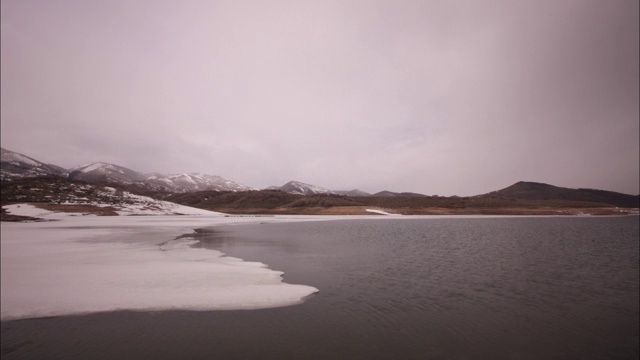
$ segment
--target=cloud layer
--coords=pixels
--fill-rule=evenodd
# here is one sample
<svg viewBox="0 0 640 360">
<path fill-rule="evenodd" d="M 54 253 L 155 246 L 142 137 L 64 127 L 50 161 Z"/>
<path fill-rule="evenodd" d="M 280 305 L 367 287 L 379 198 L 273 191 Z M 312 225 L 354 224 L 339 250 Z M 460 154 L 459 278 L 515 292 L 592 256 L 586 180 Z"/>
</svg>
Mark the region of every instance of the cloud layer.
<svg viewBox="0 0 640 360">
<path fill-rule="evenodd" d="M 173 172 L 199 171 L 219 175 L 259 188 L 295 179 L 334 189 L 393 190 L 445 195 L 471 195 L 501 188 L 519 180 L 542 181 L 562 186 L 599 188 L 631 193 L 639 193 L 638 34 L 638 3 L 631 1 L 422 1 L 193 1 L 182 3 L 164 1 L 2 1 L 2 147 L 66 167 L 99 160 L 111 162 L 142 171 Z"/>
</svg>

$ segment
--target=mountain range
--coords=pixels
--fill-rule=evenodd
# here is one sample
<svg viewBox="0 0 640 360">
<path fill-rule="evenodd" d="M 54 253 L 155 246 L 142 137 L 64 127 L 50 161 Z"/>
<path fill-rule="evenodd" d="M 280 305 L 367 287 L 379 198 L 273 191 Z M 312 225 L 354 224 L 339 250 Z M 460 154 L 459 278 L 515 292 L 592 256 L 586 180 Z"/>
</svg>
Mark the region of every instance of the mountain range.
<svg viewBox="0 0 640 360">
<path fill-rule="evenodd" d="M 120 185 L 131 191 L 142 193 L 174 193 L 181 194 L 199 192 L 243 192 L 257 190 L 246 185 L 218 176 L 198 173 L 164 174 L 156 173 L 146 174 L 117 165 L 102 162 L 98 162 L 65 169 L 59 166 L 44 163 L 25 155 L 1 148 L 0 179 L 6 181 L 42 176 L 58 176 L 72 181 L 77 180 L 89 183 Z M 541 183 L 521 181 L 506 188 L 477 196 L 464 198 L 479 201 L 483 199 L 515 199 L 531 201 L 568 201 L 610 205 L 629 208 L 639 208 L 640 196 L 624 194 L 610 191 L 589 189 L 571 189 Z M 403 192 L 382 191 L 374 194 L 355 189 L 347 191 L 336 191 L 298 181 L 290 181 L 281 186 L 273 186 L 264 190 L 277 191 L 294 195 L 313 196 L 317 195 L 334 196 L 342 196 L 348 199 L 353 198 L 405 198 L 415 202 L 423 202 L 420 198 L 427 199 L 434 198 L 422 194 Z M 388 201 L 383 202 L 387 204 L 392 204 Z"/>
<path fill-rule="evenodd" d="M 72 180 L 79 180 L 94 183 L 117 184 L 126 185 L 133 189 L 145 191 L 184 193 L 198 191 L 246 191 L 257 190 L 249 186 L 215 175 L 210 175 L 199 173 L 166 174 L 156 173 L 145 174 L 122 166 L 103 162 L 90 163 L 67 169 L 54 165 L 44 163 L 25 155 L 2 148 L 2 160 L 0 164 L 0 179 L 7 180 L 28 177 L 55 175 L 65 177 Z M 267 189 L 272 190 L 278 190 L 289 193 L 302 195 L 323 194 L 338 194 L 352 196 L 369 196 L 369 193 L 356 189 L 348 191 L 334 191 L 318 186 L 296 181 L 291 181 L 281 186 L 273 186 Z"/>
<path fill-rule="evenodd" d="M 2 148 L 0 167 L 0 177 L 3 181 L 28 177 L 54 175 L 63 177 L 73 180 L 79 180 L 91 183 L 98 183 L 126 185 L 139 190 L 162 192 L 175 192 L 179 193 L 208 190 L 223 191 L 243 191 L 256 190 L 248 186 L 217 176 L 197 173 L 171 174 L 162 174 L 156 173 L 146 174 L 117 165 L 101 162 L 87 164 L 68 169 L 53 165 L 44 163 L 27 156 Z"/>
</svg>

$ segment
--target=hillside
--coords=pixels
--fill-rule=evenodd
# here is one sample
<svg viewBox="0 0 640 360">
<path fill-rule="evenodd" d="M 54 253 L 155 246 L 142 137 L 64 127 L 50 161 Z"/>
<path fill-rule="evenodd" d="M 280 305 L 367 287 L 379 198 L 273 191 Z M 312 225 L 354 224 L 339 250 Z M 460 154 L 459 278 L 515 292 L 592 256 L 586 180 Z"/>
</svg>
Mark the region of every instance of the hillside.
<svg viewBox="0 0 640 360">
<path fill-rule="evenodd" d="M 90 182 L 121 183 L 125 184 L 143 180 L 147 177 L 139 172 L 120 166 L 112 164 L 100 162 L 96 162 L 69 169 L 68 172 L 68 178 L 74 180 L 80 180 Z"/>
<path fill-rule="evenodd" d="M 98 185 L 57 176 L 44 176 L 40 177 L 16 179 L 12 181 L 3 181 L 1 189 L 2 221 L 34 220 L 34 218 L 25 218 L 15 215 L 16 210 L 23 210 L 29 207 L 20 205 L 26 204 L 39 209 L 39 213 L 53 215 L 63 213 L 74 213 L 78 215 L 94 215 L 107 216 L 124 215 L 199 214 L 214 214 L 203 210 L 128 192 L 120 188 Z M 7 212 L 6 208 L 13 209 L 12 215 Z"/>
<path fill-rule="evenodd" d="M 636 208 L 640 207 L 640 196 L 624 194 L 610 191 L 589 189 L 574 189 L 559 187 L 547 184 L 541 183 L 520 181 L 506 188 L 478 196 L 484 198 L 494 197 L 499 198 L 527 200 L 546 200 L 577 201 L 606 204 L 626 208 Z"/>
</svg>

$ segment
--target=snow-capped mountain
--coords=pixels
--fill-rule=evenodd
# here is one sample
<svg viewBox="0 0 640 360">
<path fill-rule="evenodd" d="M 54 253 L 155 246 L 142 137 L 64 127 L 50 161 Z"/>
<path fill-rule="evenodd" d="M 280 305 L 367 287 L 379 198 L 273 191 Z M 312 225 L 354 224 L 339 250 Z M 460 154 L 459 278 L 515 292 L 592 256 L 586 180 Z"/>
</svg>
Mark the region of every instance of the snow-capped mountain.
<svg viewBox="0 0 640 360">
<path fill-rule="evenodd" d="M 27 156 L 7 150 L 2 147 L 2 163 L 1 180 L 8 180 L 46 175 L 56 175 L 73 180 L 80 180 L 90 183 L 113 184 L 123 185 L 127 190 L 145 193 L 152 192 L 166 192 L 183 193 L 199 191 L 231 191 L 235 192 L 257 190 L 246 185 L 215 175 L 210 175 L 199 173 L 165 174 L 155 173 L 145 174 L 119 165 L 103 162 L 96 162 L 79 166 L 66 170 L 58 166 L 43 163 Z M 274 189 L 293 194 L 307 195 L 324 194 L 342 194 L 350 196 L 366 196 L 370 194 L 359 190 L 353 190 L 345 192 L 337 192 L 318 186 L 296 181 L 291 181 L 281 186 L 275 186 L 267 189 Z"/>
<path fill-rule="evenodd" d="M 89 182 L 111 182 L 123 184 L 129 184 L 135 182 L 144 180 L 146 176 L 139 172 L 117 165 L 101 162 L 97 162 L 95 163 L 87 164 L 72 168 L 68 170 L 68 178 L 76 180 L 81 180 Z"/>
<path fill-rule="evenodd" d="M 245 191 L 254 190 L 250 187 L 215 175 L 209 175 L 197 173 L 169 174 L 161 174 L 157 173 L 145 174 L 117 165 L 99 162 L 97 163 L 87 164 L 68 170 L 69 178 L 91 182 L 100 182 L 124 184 L 127 185 L 132 184 L 140 188 L 157 191 L 177 192 L 181 193 L 188 192 L 209 190 L 220 191 Z"/>
<path fill-rule="evenodd" d="M 118 165 L 102 162 L 96 162 L 75 167 L 67 170 L 58 166 L 43 163 L 30 157 L 2 148 L 1 153 L 1 166 L 0 179 L 8 180 L 48 175 L 56 175 L 73 180 L 79 180 L 91 183 L 106 183 L 126 185 L 131 189 L 185 193 L 186 192 L 210 190 L 219 191 L 245 191 L 256 190 L 248 186 L 218 176 L 198 173 L 180 174 L 162 174 L 156 173 L 146 174 Z"/>
<path fill-rule="evenodd" d="M 264 190 L 277 190 L 293 194 L 304 195 L 327 194 L 333 194 L 349 196 L 370 196 L 371 194 L 367 192 L 357 189 L 336 191 L 338 190 L 331 190 L 315 185 L 313 185 L 293 180 L 281 186 L 270 186 Z"/>
<path fill-rule="evenodd" d="M 0 179 L 5 180 L 16 178 L 48 175 L 61 175 L 66 171 L 63 168 L 53 165 L 43 163 L 32 158 L 0 147 Z"/>
<path fill-rule="evenodd" d="M 334 193 L 330 190 L 319 186 L 303 183 L 298 181 L 291 181 L 279 187 L 271 187 L 268 189 L 276 189 L 285 192 L 293 194 L 307 195 L 322 194 L 330 194 Z"/>
<path fill-rule="evenodd" d="M 166 191 L 183 193 L 188 192 L 209 190 L 220 191 L 245 191 L 256 190 L 248 186 L 214 175 L 209 175 L 197 173 L 170 174 L 168 175 L 158 174 L 153 174 L 147 177 L 143 182 L 160 188 Z"/>
</svg>

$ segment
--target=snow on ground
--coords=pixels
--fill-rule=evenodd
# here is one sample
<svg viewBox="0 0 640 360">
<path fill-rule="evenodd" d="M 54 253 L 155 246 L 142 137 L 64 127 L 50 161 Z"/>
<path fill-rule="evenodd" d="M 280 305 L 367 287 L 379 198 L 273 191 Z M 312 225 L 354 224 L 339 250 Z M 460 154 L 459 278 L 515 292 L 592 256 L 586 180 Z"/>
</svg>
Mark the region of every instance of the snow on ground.
<svg viewBox="0 0 640 360">
<path fill-rule="evenodd" d="M 145 310 L 187 309 L 191 310 L 244 309 L 274 307 L 296 304 L 319 290 L 310 286 L 285 284 L 281 278 L 282 273 L 268 268 L 264 264 L 228 257 L 217 251 L 190 247 L 193 239 L 175 239 L 178 235 L 189 233 L 195 228 L 223 224 L 261 222 L 310 220 L 314 217 L 250 218 L 230 218 L 219 215 L 199 216 L 106 217 L 92 216 L 65 217 L 61 222 L 1 223 L 1 294 L 1 316 L 2 320 L 106 311 L 121 309 Z M 35 209 L 22 205 L 23 214 L 42 215 Z"/>
<path fill-rule="evenodd" d="M 149 197 L 123 192 L 122 196 L 125 200 L 125 204 L 115 205 L 111 205 L 118 209 L 116 212 L 120 215 L 156 215 L 160 214 L 195 215 L 211 215 L 215 214 L 220 215 L 221 213 L 185 206 L 170 202 L 157 200 Z"/>
<path fill-rule="evenodd" d="M 375 213 L 385 215 L 397 215 L 399 214 L 394 214 L 386 212 L 381 210 L 375 209 L 366 209 L 367 212 Z"/>
<path fill-rule="evenodd" d="M 21 216 L 25 216 L 37 218 L 57 218 L 59 214 L 65 217 L 69 215 L 61 214 L 39 208 L 30 204 L 14 204 L 2 206 L 9 214 Z"/>
</svg>

